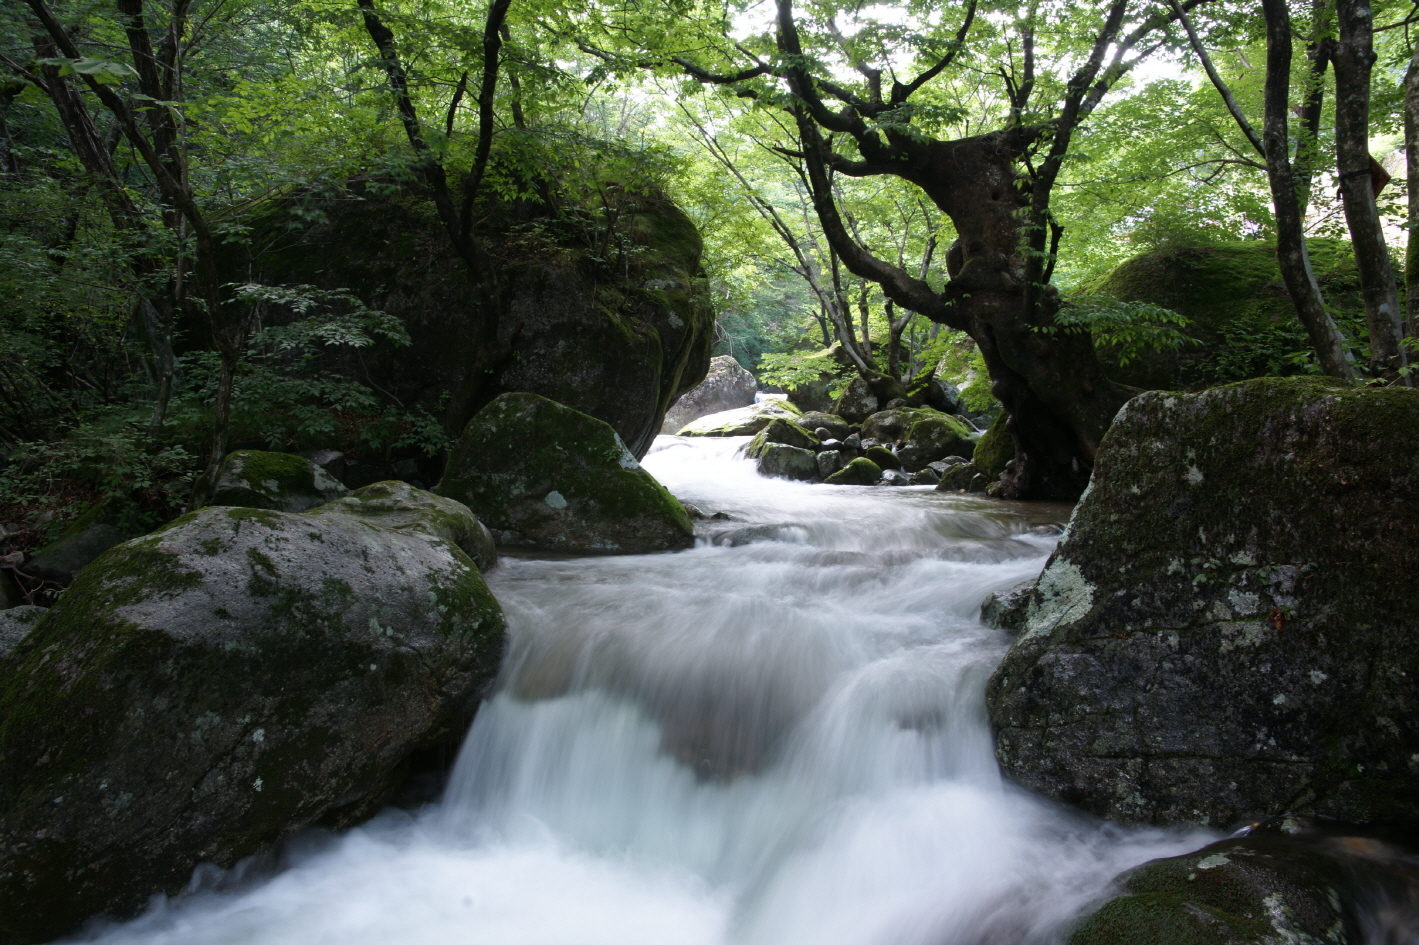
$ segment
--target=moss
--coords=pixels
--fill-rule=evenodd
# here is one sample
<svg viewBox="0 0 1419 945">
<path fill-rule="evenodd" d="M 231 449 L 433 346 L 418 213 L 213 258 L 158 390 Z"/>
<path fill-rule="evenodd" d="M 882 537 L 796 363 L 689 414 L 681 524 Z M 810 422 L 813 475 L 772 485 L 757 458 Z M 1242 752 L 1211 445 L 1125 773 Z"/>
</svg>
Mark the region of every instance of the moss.
<svg viewBox="0 0 1419 945">
<path fill-rule="evenodd" d="M 827 484 L 840 485 L 873 485 L 882 477 L 882 468 L 866 457 L 858 457 L 849 462 L 845 467 L 830 475 L 824 480 Z"/>
<path fill-rule="evenodd" d="M 972 459 L 978 471 L 991 481 L 997 480 L 1004 473 L 1006 466 L 1014 457 L 1014 444 L 1007 427 L 1009 416 L 1007 412 L 1002 411 L 976 445 Z"/>
<path fill-rule="evenodd" d="M 1269 942 L 1270 923 L 1228 915 L 1170 894 L 1142 894 L 1113 899 L 1082 922 L 1069 939 L 1069 945 L 1238 945 Z"/>
</svg>

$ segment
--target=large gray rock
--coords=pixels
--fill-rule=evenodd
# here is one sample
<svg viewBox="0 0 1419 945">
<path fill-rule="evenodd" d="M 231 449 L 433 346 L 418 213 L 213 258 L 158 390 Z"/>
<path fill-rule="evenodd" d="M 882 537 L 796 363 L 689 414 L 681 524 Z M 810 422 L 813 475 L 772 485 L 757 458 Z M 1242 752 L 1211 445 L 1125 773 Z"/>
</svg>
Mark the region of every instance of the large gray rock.
<svg viewBox="0 0 1419 945">
<path fill-rule="evenodd" d="M 766 446 L 772 444 L 780 444 L 814 452 L 820 447 L 820 441 L 818 437 L 799 424 L 782 418 L 775 418 L 745 446 L 745 455 L 751 458 L 758 458 L 763 452 Z"/>
<path fill-rule="evenodd" d="M 1419 390 L 1343 389 L 1300 378 L 1249 381 L 1197 394 L 1145 393 L 1124 406 L 1100 448 L 1092 482 L 1031 597 L 1025 629 L 988 683 L 988 705 L 1003 770 L 1026 786 L 1107 817 L 1132 821 L 1227 825 L 1262 814 L 1322 814 L 1355 823 L 1390 821 L 1419 824 L 1419 606 L 1409 575 L 1419 574 L 1419 452 L 1411 432 L 1419 427 Z"/>
<path fill-rule="evenodd" d="M 881 443 L 898 444 L 896 455 L 902 467 L 909 472 L 914 472 L 948 456 L 971 458 L 975 444 L 974 431 L 958 418 L 930 408 L 900 408 L 873 413 L 862 423 L 861 436 L 865 439 L 874 439 Z"/>
<path fill-rule="evenodd" d="M 660 432 L 673 435 L 690 422 L 704 416 L 751 405 L 755 402 L 757 382 L 753 375 L 731 356 L 718 356 L 711 359 L 708 375 L 700 384 L 679 397 L 666 413 Z"/>
<path fill-rule="evenodd" d="M 704 416 L 688 424 L 679 431 L 680 436 L 736 436 L 757 434 L 776 419 L 797 420 L 800 415 L 798 408 L 785 400 L 771 399 L 750 406 Z"/>
<path fill-rule="evenodd" d="M 227 455 L 218 471 L 210 505 L 260 508 L 286 512 L 302 512 L 346 495 L 350 491 L 313 461 L 293 454 L 253 450 L 238 450 Z"/>
<path fill-rule="evenodd" d="M 857 377 L 852 380 L 834 402 L 832 412 L 852 423 L 860 423 L 879 410 L 879 399 L 864 379 Z"/>
<path fill-rule="evenodd" d="M 672 402 L 706 378 L 714 335 L 714 310 L 701 259 L 703 242 L 691 219 L 665 195 L 607 186 L 592 205 L 549 217 L 529 219 L 526 201 L 479 203 L 479 236 L 488 253 L 481 282 L 454 250 L 432 203 L 415 193 L 378 194 L 365 190 L 278 204 L 252 222 L 254 232 L 231 267 L 269 285 L 306 285 L 351 291 L 370 307 L 397 317 L 408 329 L 410 344 L 400 347 L 381 340 L 368 348 L 331 350 L 318 366 L 396 398 L 399 405 L 440 415 L 447 429 L 459 430 L 484 406 L 505 392 L 534 392 L 609 423 L 638 458 L 648 451 Z"/>
<path fill-rule="evenodd" d="M 816 479 L 818 475 L 818 467 L 815 453 L 810 450 L 778 443 L 767 443 L 758 454 L 756 460 L 756 468 L 760 475 L 776 478 L 784 478 L 807 481 Z"/>
<path fill-rule="evenodd" d="M 499 543 L 579 553 L 642 553 L 687 548 L 694 544 L 692 524 L 682 505 L 640 465 L 609 424 L 534 394 L 517 393 L 500 396 L 471 419 L 450 453 L 443 478 L 434 491 L 464 503 L 487 525 Z"/>
<path fill-rule="evenodd" d="M 47 612 L 46 608 L 22 604 L 0 612 L 0 658 L 2 658 L 19 644 L 35 625 Z"/>
<path fill-rule="evenodd" d="M 61 935 L 93 914 L 131 915 L 155 894 L 180 891 L 199 862 L 228 866 L 312 823 L 347 825 L 373 813 L 399 784 L 406 759 L 420 747 L 456 742 L 501 660 L 503 616 L 472 561 L 448 534 L 467 530 L 471 513 L 450 501 L 424 495 L 428 516 L 405 515 L 397 528 L 382 527 L 377 516 L 329 507 L 302 514 L 212 506 L 110 550 L 84 571 L 0 665 L 0 929 L 18 941 Z"/>
</svg>

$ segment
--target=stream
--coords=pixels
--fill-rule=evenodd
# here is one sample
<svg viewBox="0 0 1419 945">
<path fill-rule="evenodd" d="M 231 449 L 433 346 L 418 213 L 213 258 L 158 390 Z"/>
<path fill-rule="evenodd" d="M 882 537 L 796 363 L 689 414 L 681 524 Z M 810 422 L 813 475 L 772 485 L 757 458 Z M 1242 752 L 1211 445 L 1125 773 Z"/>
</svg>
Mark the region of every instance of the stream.
<svg viewBox="0 0 1419 945">
<path fill-rule="evenodd" d="M 287 845 L 280 872 L 234 883 L 230 873 L 127 924 L 90 929 L 84 940 L 152 945 L 886 945 L 1010 945 L 1052 942 L 1118 872 L 1140 862 L 1198 848 L 1215 835 L 1118 828 L 1038 799 L 1001 780 L 985 715 L 983 686 L 1011 639 L 980 624 L 979 607 L 986 594 L 1037 574 L 1055 543 L 1068 508 L 1010 503 L 912 488 L 833 487 L 764 479 L 734 454 L 745 438 L 702 440 L 661 437 L 643 464 L 674 494 L 716 517 L 697 523 L 704 538 L 694 550 L 663 555 L 584 558 L 509 555 L 487 578 L 510 618 L 510 644 L 496 692 L 475 719 L 441 802 L 413 812 L 393 809 L 338 837 L 312 832 Z"/>
</svg>

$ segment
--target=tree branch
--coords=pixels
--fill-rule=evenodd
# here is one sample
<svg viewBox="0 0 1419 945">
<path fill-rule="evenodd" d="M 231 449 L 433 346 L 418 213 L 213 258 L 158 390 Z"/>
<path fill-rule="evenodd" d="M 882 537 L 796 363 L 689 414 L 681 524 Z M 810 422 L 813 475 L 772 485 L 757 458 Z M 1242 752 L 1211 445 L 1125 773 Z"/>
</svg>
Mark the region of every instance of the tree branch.
<svg viewBox="0 0 1419 945">
<path fill-rule="evenodd" d="M 1211 59 L 1199 39 L 1191 21 L 1177 0 L 1170 0 L 1171 5 L 1186 32 L 1190 44 L 1204 68 L 1210 80 L 1221 96 L 1229 112 L 1251 145 L 1261 157 L 1265 158 L 1264 145 L 1259 135 L 1250 124 L 1230 89 L 1217 71 Z"/>
</svg>

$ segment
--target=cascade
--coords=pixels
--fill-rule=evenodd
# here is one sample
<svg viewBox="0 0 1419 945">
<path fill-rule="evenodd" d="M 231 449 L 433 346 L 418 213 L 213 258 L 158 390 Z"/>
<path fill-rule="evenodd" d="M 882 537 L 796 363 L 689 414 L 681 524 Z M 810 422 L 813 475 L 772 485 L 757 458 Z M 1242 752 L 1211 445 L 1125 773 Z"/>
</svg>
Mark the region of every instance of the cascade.
<svg viewBox="0 0 1419 945">
<path fill-rule="evenodd" d="M 991 945 L 1056 941 L 1061 928 L 1119 872 L 1144 860 L 1195 850 L 1213 834 L 1119 828 L 1039 800 L 1000 779 L 984 714 L 983 684 L 1011 641 L 978 620 L 984 595 L 1039 573 L 1068 510 L 1061 507 L 1014 505 L 914 488 L 833 487 L 764 479 L 734 453 L 745 439 L 693 440 L 662 436 L 644 464 L 678 497 L 717 517 L 700 523 L 709 539 L 680 554 L 594 558 L 508 555 L 488 580 L 510 617 L 510 643 L 498 684 L 476 717 L 440 802 L 417 811 L 391 810 L 338 838 L 311 834 L 287 846 L 282 871 L 243 884 L 217 883 L 122 925 L 91 929 L 86 938 L 122 945 L 415 945 L 637 945 Z"/>
</svg>

